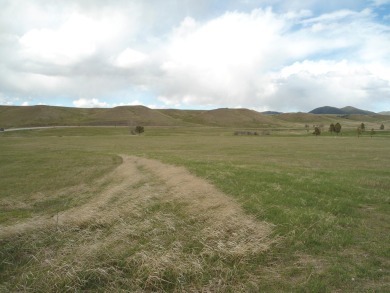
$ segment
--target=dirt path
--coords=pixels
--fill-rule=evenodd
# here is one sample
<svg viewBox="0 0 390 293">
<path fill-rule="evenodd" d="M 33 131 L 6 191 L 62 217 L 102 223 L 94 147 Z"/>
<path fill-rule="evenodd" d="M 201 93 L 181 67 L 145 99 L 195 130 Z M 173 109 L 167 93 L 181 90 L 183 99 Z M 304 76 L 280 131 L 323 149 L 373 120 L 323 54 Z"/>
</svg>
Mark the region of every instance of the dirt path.
<svg viewBox="0 0 390 293">
<path fill-rule="evenodd" d="M 163 204 L 177 205 L 184 211 L 187 217 L 196 223 L 202 223 L 202 231 L 210 245 L 216 245 L 221 250 L 228 250 L 232 252 L 243 253 L 247 251 L 257 251 L 266 249 L 269 243 L 267 239 L 270 233 L 270 228 L 268 224 L 259 222 L 244 213 L 239 205 L 232 199 L 218 190 L 208 182 L 189 173 L 185 168 L 164 164 L 155 160 L 129 156 L 122 156 L 124 162 L 112 172 L 96 182 L 95 186 L 98 191 L 90 201 L 83 205 L 72 208 L 62 213 L 58 217 L 46 218 L 42 217 L 30 219 L 29 221 L 6 227 L 1 227 L 0 236 L 17 233 L 52 225 L 87 225 L 92 222 L 96 224 L 103 225 L 128 217 L 129 213 L 133 217 L 141 216 L 149 205 L 158 203 Z"/>
<path fill-rule="evenodd" d="M 221 192 L 208 182 L 193 175 L 184 168 L 165 164 L 155 160 L 122 155 L 123 161 L 115 170 L 96 181 L 89 193 L 93 195 L 85 204 L 68 209 L 57 216 L 35 218 L 7 227 L 0 227 L 0 237 L 12 237 L 16 235 L 23 235 L 28 239 L 50 238 L 51 245 L 35 249 L 34 258 L 37 265 L 36 271 L 51 272 L 47 286 L 54 286 L 65 280 L 77 289 L 81 281 L 80 276 L 86 272 L 93 272 L 97 279 L 109 279 L 109 291 L 115 291 L 118 283 L 114 279 L 122 274 L 117 263 L 132 271 L 132 278 L 121 279 L 121 284 L 136 291 L 163 291 L 164 284 L 174 284 L 180 288 L 179 280 L 185 276 L 192 276 L 186 281 L 191 291 L 211 292 L 221 290 L 231 282 L 238 291 L 242 291 L 247 282 L 257 282 L 262 273 L 247 271 L 244 276 L 232 277 L 239 266 L 246 270 L 245 264 L 255 255 L 269 249 L 272 242 L 270 225 L 256 220 L 243 212 L 240 206 L 230 197 Z M 202 283 L 203 273 L 209 281 Z M 24 284 L 25 280 L 22 275 L 20 282 Z"/>
</svg>

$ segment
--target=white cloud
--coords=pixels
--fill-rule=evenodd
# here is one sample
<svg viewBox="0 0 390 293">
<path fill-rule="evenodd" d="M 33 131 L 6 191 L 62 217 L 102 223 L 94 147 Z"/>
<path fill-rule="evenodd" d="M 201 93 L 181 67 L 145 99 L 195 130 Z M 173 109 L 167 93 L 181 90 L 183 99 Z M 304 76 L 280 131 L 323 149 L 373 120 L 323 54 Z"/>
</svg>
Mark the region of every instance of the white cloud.
<svg viewBox="0 0 390 293">
<path fill-rule="evenodd" d="M 14 104 L 14 100 L 16 99 L 11 99 L 7 97 L 1 92 L 0 93 L 0 105 L 7 105 L 9 106 Z"/>
<path fill-rule="evenodd" d="M 265 96 L 269 99 L 268 103 L 273 104 L 280 108 L 283 101 L 285 111 L 292 108 L 309 110 L 320 105 L 326 105 L 339 106 L 352 105 L 364 108 L 364 106 L 375 101 L 379 104 L 384 101 L 390 92 L 390 78 L 386 79 L 382 79 L 368 67 L 357 64 L 351 64 L 345 60 L 339 62 L 325 60 L 311 61 L 297 62 L 290 66 L 286 67 L 272 77 L 271 83 L 275 85 L 274 91 Z"/>
<path fill-rule="evenodd" d="M 281 50 L 277 48 L 280 36 L 286 27 L 284 22 L 275 15 L 270 9 L 266 10 L 257 9 L 248 14 L 235 12 L 227 13 L 202 25 L 196 24 L 191 20 L 185 19 L 178 28 L 174 30 L 165 48 L 166 56 L 160 70 L 164 73 L 161 79 L 161 90 L 166 104 L 171 97 L 173 104 L 178 104 L 180 99 L 183 104 L 230 104 L 248 96 L 252 93 L 260 75 L 268 70 L 277 62 L 273 59 L 267 58 L 271 51 L 275 52 L 277 56 Z"/>
<path fill-rule="evenodd" d="M 307 13 L 298 14 L 293 17 L 289 14 L 276 14 L 269 9 L 265 10 L 258 9 L 248 13 L 227 13 L 215 19 L 201 24 L 186 18 L 178 28 L 174 30 L 166 47 L 167 56 L 161 67 L 164 73 L 160 80 L 160 93 L 159 100 L 168 105 L 201 105 L 234 107 L 239 104 L 253 109 L 266 106 L 284 110 L 293 109 L 310 110 L 310 107 L 322 105 L 324 100 L 331 98 L 338 103 L 366 105 L 373 104 L 375 100 L 383 100 L 383 93 L 390 88 L 390 76 L 384 66 L 379 67 L 378 64 L 390 64 L 386 54 L 390 46 L 387 27 L 373 24 L 371 11 L 365 10 L 358 12 L 343 10 L 314 17 Z M 335 55 L 337 60 L 316 58 L 323 55 L 333 58 Z M 380 88 L 373 91 L 374 85 Z"/>
<path fill-rule="evenodd" d="M 24 106 L 29 106 L 30 105 L 28 101 L 23 102 L 21 105 Z"/>
<path fill-rule="evenodd" d="M 372 2 L 375 6 L 379 6 L 387 4 L 390 4 L 390 0 L 372 0 Z"/>
<path fill-rule="evenodd" d="M 126 68 L 132 68 L 137 67 L 142 65 L 146 62 L 148 61 L 148 56 L 145 54 L 139 51 L 130 48 L 126 48 L 123 52 L 121 52 L 115 60 L 114 64 L 119 67 Z"/>
<path fill-rule="evenodd" d="M 36 59 L 47 62 L 61 65 L 65 65 L 79 61 L 80 59 L 93 54 L 96 50 L 96 39 L 98 32 L 93 21 L 85 16 L 77 14 L 73 14 L 58 30 L 45 28 L 41 29 L 33 29 L 24 34 L 20 39 L 20 43 L 23 48 L 23 56 L 26 58 Z"/>
<path fill-rule="evenodd" d="M 97 99 L 96 98 L 90 99 L 81 98 L 72 102 L 75 107 L 82 108 L 98 108 L 109 107 L 109 104 L 105 102 L 101 102 Z"/>
<path fill-rule="evenodd" d="M 122 106 L 136 106 L 143 105 L 143 103 L 141 101 L 137 100 L 133 100 L 131 101 L 118 103 L 114 103 L 109 106 L 115 107 Z"/>
<path fill-rule="evenodd" d="M 109 9 L 102 7 L 102 11 L 95 13 L 91 11 L 74 8 L 70 11 L 66 10 L 59 15 L 61 22 L 33 28 L 23 33 L 19 39 L 19 43 L 21 47 L 21 57 L 25 60 L 63 66 L 72 65 L 98 53 L 100 54 L 105 50 L 109 50 L 114 46 L 118 45 L 119 39 L 131 36 L 134 32 L 130 27 L 126 26 L 134 23 L 130 20 L 125 20 L 125 16 L 122 12 Z M 52 21 L 50 16 L 41 12 L 41 16 L 48 21 Z"/>
<path fill-rule="evenodd" d="M 323 14 L 319 16 L 307 19 L 302 22 L 306 24 L 309 23 L 326 23 L 338 21 L 344 21 L 345 19 L 349 19 L 359 15 L 360 13 L 359 12 L 343 9 L 344 10 L 340 10 L 329 13 Z M 362 12 L 366 15 L 370 15 L 370 10 L 367 9 Z"/>
<path fill-rule="evenodd" d="M 390 28 L 383 20 L 384 6 L 388 0 L 365 1 L 361 0 L 327 1 L 311 0 L 307 1 L 291 0 L 221 1 L 216 5 L 200 1 L 119 1 L 53 1 L 49 4 L 44 1 L 5 0 L 0 13 L 0 87 L 5 97 L 0 102 L 19 104 L 29 96 L 37 103 L 44 97 L 44 104 L 51 104 L 56 97 L 64 100 L 64 104 L 82 107 L 106 107 L 138 99 L 139 104 L 163 104 L 168 106 L 192 108 L 233 107 L 239 106 L 257 109 L 271 108 L 275 110 L 295 107 L 299 110 L 309 110 L 307 105 L 321 106 L 325 96 L 343 97 L 348 105 L 357 102 L 368 108 L 388 96 L 390 73 L 389 68 Z"/>
</svg>

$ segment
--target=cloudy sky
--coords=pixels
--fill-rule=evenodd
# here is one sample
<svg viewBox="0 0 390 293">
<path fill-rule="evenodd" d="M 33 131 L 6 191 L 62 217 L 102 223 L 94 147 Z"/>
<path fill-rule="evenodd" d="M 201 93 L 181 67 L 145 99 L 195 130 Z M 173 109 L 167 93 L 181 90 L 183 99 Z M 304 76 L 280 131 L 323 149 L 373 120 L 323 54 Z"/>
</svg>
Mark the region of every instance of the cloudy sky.
<svg viewBox="0 0 390 293">
<path fill-rule="evenodd" d="M 0 105 L 58 105 L 74 107 L 109 107 L 140 104 L 154 108 L 204 109 L 245 107 L 256 110 L 303 111 L 326 105 L 341 107 L 349 105 L 373 111 L 390 110 L 390 0 L 148 0 L 0 0 Z"/>
</svg>

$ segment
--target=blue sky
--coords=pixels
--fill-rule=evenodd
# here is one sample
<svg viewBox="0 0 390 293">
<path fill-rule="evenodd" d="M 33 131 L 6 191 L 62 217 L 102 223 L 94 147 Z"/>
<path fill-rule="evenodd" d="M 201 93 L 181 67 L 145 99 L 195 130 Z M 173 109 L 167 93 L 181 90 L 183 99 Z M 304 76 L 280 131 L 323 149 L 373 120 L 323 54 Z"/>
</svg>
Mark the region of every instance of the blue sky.
<svg viewBox="0 0 390 293">
<path fill-rule="evenodd" d="M 222 107 L 242 107 L 256 110 L 303 111 L 326 105 L 341 107 L 349 105 L 373 111 L 390 111 L 390 0 L 289 0 L 242 0 L 238 1 L 206 0 L 133 0 L 91 1 L 62 0 L 57 1 L 39 0 L 0 0 L 0 105 L 57 105 L 73 107 L 114 107 L 120 105 L 143 105 L 153 108 L 210 109 Z"/>
</svg>

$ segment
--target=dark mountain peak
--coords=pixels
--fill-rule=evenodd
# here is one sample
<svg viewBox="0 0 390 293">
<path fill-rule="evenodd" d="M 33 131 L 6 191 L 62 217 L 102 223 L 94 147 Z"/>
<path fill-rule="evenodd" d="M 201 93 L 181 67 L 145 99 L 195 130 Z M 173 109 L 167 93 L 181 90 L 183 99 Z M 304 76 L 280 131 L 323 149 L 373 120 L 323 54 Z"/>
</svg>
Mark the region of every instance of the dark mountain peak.
<svg viewBox="0 0 390 293">
<path fill-rule="evenodd" d="M 347 114 L 344 111 L 338 108 L 329 106 L 324 106 L 322 107 L 316 108 L 309 112 L 309 113 L 316 114 Z"/>
<path fill-rule="evenodd" d="M 329 106 L 325 106 L 323 107 L 316 108 L 309 112 L 309 113 L 316 114 L 329 114 L 348 115 L 352 114 L 365 115 L 373 115 L 377 113 L 359 109 L 351 106 L 347 106 L 342 108 L 338 108 Z"/>
<path fill-rule="evenodd" d="M 341 110 L 345 112 L 345 114 L 354 114 L 371 115 L 376 113 L 360 109 L 351 106 L 347 106 L 340 109 Z"/>
</svg>

